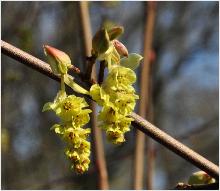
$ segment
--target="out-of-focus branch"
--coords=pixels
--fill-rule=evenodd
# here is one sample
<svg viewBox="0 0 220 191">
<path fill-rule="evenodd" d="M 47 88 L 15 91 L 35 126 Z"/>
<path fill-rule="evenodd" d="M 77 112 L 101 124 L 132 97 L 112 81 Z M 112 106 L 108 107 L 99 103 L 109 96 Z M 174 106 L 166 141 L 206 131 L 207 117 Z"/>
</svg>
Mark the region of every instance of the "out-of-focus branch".
<svg viewBox="0 0 220 191">
<path fill-rule="evenodd" d="M 206 159 L 197 153 L 178 141 L 155 126 L 140 116 L 134 113 L 133 112 L 130 116 L 135 120 L 132 122 L 133 127 L 143 132 L 147 135 L 154 139 L 156 141 L 175 153 L 189 162 L 193 164 L 211 176 L 217 179 L 219 178 L 219 167 L 210 161 Z M 55 80 L 59 81 L 59 77 L 53 74 L 48 64 L 17 48 L 3 41 L 1 41 L 1 47 L 2 53 L 40 72 Z"/>
<path fill-rule="evenodd" d="M 105 159 L 103 142 L 102 137 L 102 133 L 100 128 L 98 128 L 97 123 L 96 110 L 96 106 L 95 102 L 91 101 L 90 106 L 93 112 L 91 113 L 92 133 L 92 138 L 94 142 L 93 146 L 94 148 L 94 152 L 96 167 L 98 172 L 99 184 L 99 189 L 100 189 L 104 190 L 109 189 L 108 176 L 106 165 L 106 161 Z M 96 57 L 92 56 L 91 57 L 92 43 L 91 45 L 92 40 L 92 36 L 90 20 L 88 4 L 89 3 L 85 1 L 81 1 L 79 2 L 80 12 L 80 16 L 81 26 L 83 34 L 84 47 L 87 59 L 87 68 L 86 75 L 87 79 L 91 79 L 91 77 L 96 80 L 96 66 L 95 68 Z"/>
<path fill-rule="evenodd" d="M 147 18 L 145 23 L 144 44 L 144 59 L 141 71 L 140 95 L 139 113 L 143 118 L 147 117 L 147 119 L 151 121 L 150 116 L 154 116 L 149 112 L 153 111 L 150 109 L 151 105 L 150 100 L 151 94 L 151 65 L 149 57 L 152 47 L 153 35 L 155 15 L 155 2 L 144 2 L 146 6 Z M 137 132 L 136 137 L 135 160 L 135 169 L 134 185 L 134 189 L 143 189 L 143 183 L 144 161 L 144 156 L 145 136 L 142 132 L 138 131 Z M 151 152 L 153 148 L 153 144 L 149 143 L 148 146 L 148 151 L 147 155 L 150 156 L 147 160 L 148 161 L 147 180 L 147 189 L 152 189 L 153 163 L 154 158 Z"/>
<path fill-rule="evenodd" d="M 153 122 L 154 115 L 153 112 L 153 105 L 152 88 L 153 90 L 152 84 L 153 86 L 152 79 L 152 67 L 154 60 L 153 61 L 151 57 L 153 40 L 153 34 L 155 21 L 156 13 L 156 2 L 153 2 L 149 1 L 147 5 L 146 10 L 148 14 L 145 25 L 145 36 L 144 43 L 146 47 L 144 54 L 145 55 L 147 56 L 147 59 L 149 67 L 149 82 L 148 95 L 149 103 L 146 109 L 147 109 L 147 119 L 151 122 Z M 146 182 L 146 186 L 147 190 L 152 190 L 153 188 L 154 167 L 155 163 L 156 152 L 154 144 L 151 139 L 147 139 L 147 165 Z"/>
</svg>

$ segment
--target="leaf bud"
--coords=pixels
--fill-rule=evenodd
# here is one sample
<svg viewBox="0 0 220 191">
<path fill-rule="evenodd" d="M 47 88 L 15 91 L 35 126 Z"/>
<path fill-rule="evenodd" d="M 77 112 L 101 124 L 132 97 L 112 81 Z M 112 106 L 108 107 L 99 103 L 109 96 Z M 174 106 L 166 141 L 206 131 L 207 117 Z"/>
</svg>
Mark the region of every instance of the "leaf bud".
<svg viewBox="0 0 220 191">
<path fill-rule="evenodd" d="M 124 28 L 120 26 L 116 26 L 118 27 L 114 27 L 108 30 L 109 39 L 112 40 L 116 39 L 117 38 L 122 34 L 124 33 Z"/>
<path fill-rule="evenodd" d="M 200 171 L 193 173 L 189 178 L 188 182 L 190 185 L 199 184 L 207 184 L 214 183 L 215 181 L 215 179 L 208 175 L 206 172 L 202 171 Z"/>
<path fill-rule="evenodd" d="M 93 48 L 92 52 L 93 54 L 97 54 L 97 56 L 107 51 L 110 45 L 110 42 L 108 34 L 106 30 L 107 29 L 100 29 L 102 30 L 97 31 L 92 40 L 92 50 Z"/>
</svg>

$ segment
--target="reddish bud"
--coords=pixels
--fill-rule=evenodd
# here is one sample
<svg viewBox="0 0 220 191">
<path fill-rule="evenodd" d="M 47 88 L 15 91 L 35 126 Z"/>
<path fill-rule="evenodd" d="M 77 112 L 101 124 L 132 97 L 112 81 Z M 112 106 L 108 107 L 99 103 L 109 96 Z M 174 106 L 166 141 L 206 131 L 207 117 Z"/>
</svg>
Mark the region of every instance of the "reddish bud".
<svg viewBox="0 0 220 191">
<path fill-rule="evenodd" d="M 128 57 L 128 51 L 126 47 L 119 41 L 118 40 L 114 40 L 112 41 L 114 46 L 117 51 L 121 56 L 125 56 Z"/>
<path fill-rule="evenodd" d="M 67 73 L 67 69 L 71 66 L 71 61 L 68 55 L 65 53 L 55 48 L 48 45 L 44 45 L 44 50 L 46 57 L 47 55 L 49 59 L 49 63 L 52 69 L 55 74 L 65 74 Z"/>
<path fill-rule="evenodd" d="M 71 64 L 71 61 L 68 55 L 62 51 L 59 50 L 55 48 L 48 45 L 44 45 L 43 47 L 44 47 L 45 52 L 54 58 L 59 60 L 60 61 L 64 63 Z"/>
</svg>

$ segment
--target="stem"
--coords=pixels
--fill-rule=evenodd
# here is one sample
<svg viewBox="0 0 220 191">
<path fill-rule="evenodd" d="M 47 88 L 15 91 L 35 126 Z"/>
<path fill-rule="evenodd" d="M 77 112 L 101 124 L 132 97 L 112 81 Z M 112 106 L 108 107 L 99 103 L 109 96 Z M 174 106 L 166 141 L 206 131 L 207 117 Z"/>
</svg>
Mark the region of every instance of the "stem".
<svg viewBox="0 0 220 191">
<path fill-rule="evenodd" d="M 99 72 L 98 83 L 101 85 L 103 81 L 104 77 L 104 72 L 106 65 L 106 61 L 100 61 L 100 67 Z"/>
<path fill-rule="evenodd" d="M 140 116 L 134 113 L 130 115 L 134 120 L 132 123 L 133 127 L 141 131 L 152 138 L 156 141 L 175 153 L 189 162 L 193 164 L 202 170 L 203 170 L 211 176 L 217 179 L 219 178 L 219 167 L 213 163 L 203 157 L 183 144 L 173 138 Z M 53 74 L 48 64 L 25 52 L 1 40 L 1 47 L 2 53 L 38 71 L 43 74 L 44 74 L 53 79 L 58 81 L 61 79 L 57 75 Z M 83 96 L 91 99 L 89 96 L 83 95 Z"/>
<path fill-rule="evenodd" d="M 64 92 L 65 92 L 65 86 L 64 79 L 64 75 L 61 75 L 61 91 Z"/>
<path fill-rule="evenodd" d="M 87 57 L 86 63 L 87 63 L 85 75 L 86 80 L 90 81 L 92 78 L 93 74 L 92 74 L 94 70 L 93 71 L 93 67 L 95 67 L 95 65 L 97 57 L 95 55 L 91 55 L 93 56 Z"/>
</svg>

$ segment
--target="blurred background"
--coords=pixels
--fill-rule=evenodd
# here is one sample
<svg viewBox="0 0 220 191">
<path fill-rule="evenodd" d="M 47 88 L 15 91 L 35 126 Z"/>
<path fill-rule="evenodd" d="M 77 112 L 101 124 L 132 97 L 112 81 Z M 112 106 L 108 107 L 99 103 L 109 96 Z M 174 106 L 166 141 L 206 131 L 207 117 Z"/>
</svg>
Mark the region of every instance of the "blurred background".
<svg viewBox="0 0 220 191">
<path fill-rule="evenodd" d="M 157 2 L 153 38 L 152 50 L 154 57 L 152 65 L 152 80 L 154 124 L 216 164 L 219 163 L 219 83 L 218 79 L 219 65 L 219 7 L 218 2 L 200 2 Z M 2 54 L 1 59 L 2 100 L 1 149 L 1 189 L 99 189 L 97 181 L 97 169 L 95 165 L 95 157 L 91 157 L 92 161 L 88 173 L 79 176 L 70 170 L 70 164 L 63 153 L 64 146 L 62 142 L 50 128 L 58 120 L 53 113 L 41 113 L 42 108 L 45 102 L 52 101 L 59 87 L 58 83 L 45 76 Z M 83 69 L 85 61 L 82 42 L 83 35 L 79 21 L 79 2 L 1 2 L 1 29 L 2 39 L 23 50 L 45 61 L 42 44 L 48 44 L 62 50 L 68 54 L 75 65 Z M 126 46 L 130 52 L 134 52 L 143 55 L 144 40 L 144 28 L 146 16 L 146 2 L 107 2 L 89 2 L 90 17 L 93 35 L 102 25 L 122 25 L 126 29 L 120 39 Z M 104 140 L 105 152 L 110 189 L 133 189 L 134 165 L 135 130 L 133 129 L 125 135 L 127 140 L 122 146 L 114 146 Z M 153 183 L 153 189 L 173 189 L 178 182 L 186 182 L 191 173 L 199 169 L 157 143 L 155 143 L 155 161 Z M 147 156 L 145 158 L 144 190 L 146 188 Z M 137 93 L 140 89 L 139 78 L 136 85 Z M 139 77 L 140 68 L 136 72 Z"/>
</svg>

